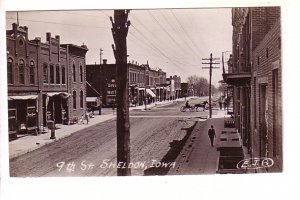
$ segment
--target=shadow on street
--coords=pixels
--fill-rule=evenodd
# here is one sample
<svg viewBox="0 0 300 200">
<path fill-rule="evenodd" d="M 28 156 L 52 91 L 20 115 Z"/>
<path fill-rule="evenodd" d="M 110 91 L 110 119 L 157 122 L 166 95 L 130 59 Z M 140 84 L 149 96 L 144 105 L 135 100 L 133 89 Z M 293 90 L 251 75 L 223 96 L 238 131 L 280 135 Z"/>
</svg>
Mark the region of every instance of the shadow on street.
<svg viewBox="0 0 300 200">
<path fill-rule="evenodd" d="M 191 127 L 185 128 L 180 129 L 182 130 L 186 130 L 186 134 L 182 140 L 173 140 L 173 141 L 169 143 L 170 147 L 170 149 L 167 153 L 160 161 L 160 163 L 170 163 L 175 162 L 175 161 L 177 157 L 180 153 L 185 145 L 186 142 L 190 136 L 194 128 L 198 122 L 195 122 Z M 172 166 L 173 165 L 169 165 L 165 166 L 157 166 L 151 167 L 143 171 L 145 176 L 154 175 L 166 175 L 169 171 Z"/>
</svg>

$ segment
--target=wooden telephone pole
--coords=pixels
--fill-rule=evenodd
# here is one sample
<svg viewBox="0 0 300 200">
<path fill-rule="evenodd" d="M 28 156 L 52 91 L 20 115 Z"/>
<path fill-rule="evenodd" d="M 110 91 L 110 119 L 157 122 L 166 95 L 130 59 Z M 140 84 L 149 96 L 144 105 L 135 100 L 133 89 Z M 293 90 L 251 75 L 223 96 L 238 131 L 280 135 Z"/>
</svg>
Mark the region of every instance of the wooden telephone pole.
<svg viewBox="0 0 300 200">
<path fill-rule="evenodd" d="M 131 175 L 131 170 L 128 166 L 130 162 L 130 133 L 129 110 L 128 83 L 128 77 L 127 54 L 127 46 L 126 39 L 128 32 L 128 28 L 130 25 L 130 21 L 127 21 L 129 12 L 129 10 L 114 10 L 114 23 L 112 17 L 110 17 L 112 24 L 112 33 L 115 44 L 116 45 L 112 45 L 113 50 L 116 61 L 116 80 L 117 88 L 116 92 L 117 114 L 117 164 L 123 167 L 117 168 L 117 176 L 127 176 Z"/>
<path fill-rule="evenodd" d="M 220 67 L 214 67 L 211 65 L 216 64 L 221 64 L 217 62 L 212 62 L 215 60 L 219 60 L 219 58 L 213 58 L 212 56 L 212 52 L 210 55 L 210 58 L 202 58 L 202 60 L 209 60 L 209 63 L 201 63 L 204 64 L 208 64 L 211 66 L 209 67 L 201 67 L 204 69 L 209 69 L 209 76 L 210 74 L 209 83 L 209 118 L 212 118 L 212 109 L 211 104 L 212 106 L 211 101 L 211 81 L 212 73 L 212 69 L 216 69 Z"/>
</svg>

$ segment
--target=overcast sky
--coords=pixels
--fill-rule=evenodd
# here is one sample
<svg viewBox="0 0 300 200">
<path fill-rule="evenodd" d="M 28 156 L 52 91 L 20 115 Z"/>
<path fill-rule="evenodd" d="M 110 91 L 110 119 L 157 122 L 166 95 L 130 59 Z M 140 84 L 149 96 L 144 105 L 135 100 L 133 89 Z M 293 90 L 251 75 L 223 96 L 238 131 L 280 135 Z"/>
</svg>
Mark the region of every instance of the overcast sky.
<svg viewBox="0 0 300 200">
<path fill-rule="evenodd" d="M 203 69 L 202 58 L 208 58 L 211 52 L 214 57 L 222 58 L 222 51 L 231 51 L 232 47 L 232 38 L 231 9 L 167 9 L 145 10 L 131 10 L 128 18 L 131 22 L 127 39 L 128 53 L 128 60 L 144 64 L 148 61 L 151 68 L 160 68 L 167 72 L 167 76 L 178 75 L 182 77 L 182 81 L 186 81 L 187 76 L 196 75 L 203 76 L 209 78 L 207 69 Z M 113 16 L 113 10 L 69 10 L 67 11 L 35 11 L 19 12 L 19 22 L 21 26 L 28 26 L 29 30 L 29 39 L 33 39 L 40 36 L 45 43 L 46 32 L 51 32 L 52 36 L 60 35 L 61 43 L 72 43 L 77 45 L 86 44 L 89 50 L 87 54 L 87 64 L 100 63 L 100 48 L 104 49 L 102 58 L 107 59 L 109 64 L 115 62 L 111 46 L 114 42 L 113 41 L 109 16 Z M 6 28 L 11 30 L 11 24 L 16 21 L 17 16 L 16 12 L 7 12 L 6 18 L 7 20 Z M 221 73 L 222 69 L 220 63 L 220 69 L 214 69 L 213 74 L 212 83 L 217 86 L 218 81 L 222 79 Z M 229 57 L 229 52 L 224 54 Z"/>
</svg>

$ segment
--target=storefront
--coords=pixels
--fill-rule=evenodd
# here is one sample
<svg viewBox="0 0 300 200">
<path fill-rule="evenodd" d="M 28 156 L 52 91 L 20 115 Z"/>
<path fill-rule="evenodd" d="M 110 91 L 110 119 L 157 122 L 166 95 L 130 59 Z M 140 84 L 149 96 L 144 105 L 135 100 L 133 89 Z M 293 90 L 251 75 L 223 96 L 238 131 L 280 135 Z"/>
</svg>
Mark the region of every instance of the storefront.
<svg viewBox="0 0 300 200">
<path fill-rule="evenodd" d="M 38 95 L 26 95 L 22 96 L 8 96 L 8 119 L 9 137 L 16 139 L 18 134 L 30 134 L 28 133 L 37 134 L 38 132 L 38 120 L 37 101 Z"/>
<path fill-rule="evenodd" d="M 48 92 L 44 94 L 43 95 L 43 125 L 47 127 L 47 121 L 52 121 L 56 124 L 68 124 L 69 118 L 68 98 L 71 95 L 66 92 Z"/>
</svg>

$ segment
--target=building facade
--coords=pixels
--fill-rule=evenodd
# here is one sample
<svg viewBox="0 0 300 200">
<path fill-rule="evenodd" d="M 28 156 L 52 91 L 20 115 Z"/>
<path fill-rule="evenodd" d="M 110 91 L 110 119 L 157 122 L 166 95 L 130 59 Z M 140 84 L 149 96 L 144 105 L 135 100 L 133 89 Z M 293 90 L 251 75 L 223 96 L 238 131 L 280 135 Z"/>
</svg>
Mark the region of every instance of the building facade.
<svg viewBox="0 0 300 200">
<path fill-rule="evenodd" d="M 274 160 L 274 166 L 265 170 L 268 171 L 282 171 L 282 139 L 281 84 L 281 39 L 280 32 L 281 28 L 280 21 L 280 7 L 255 7 L 253 8 L 232 8 L 232 14 L 233 36 L 233 51 L 228 63 L 228 69 L 223 75 L 224 80 L 228 85 L 229 93 L 233 94 L 233 107 L 235 126 L 241 135 L 243 146 L 247 148 L 247 153 L 252 157 L 268 157 Z"/>
<path fill-rule="evenodd" d="M 148 63 L 139 65 L 137 62 L 132 61 L 128 63 L 129 73 L 128 72 L 129 92 L 128 90 L 129 98 L 129 102 L 131 106 L 141 105 L 148 104 L 152 102 L 166 100 L 167 89 L 166 80 L 166 73 L 160 69 L 156 70 L 150 68 Z M 86 69 L 87 73 L 87 96 L 90 97 L 100 94 L 102 97 L 102 101 L 103 107 L 111 107 L 115 106 L 116 94 L 116 86 L 115 82 L 116 70 L 116 64 L 108 64 L 107 60 L 103 60 L 103 64 L 99 65 L 87 65 Z"/>
<path fill-rule="evenodd" d="M 42 43 L 40 38 L 38 37 L 33 40 L 28 40 L 28 28 L 12 24 L 12 30 L 7 30 L 7 59 L 8 93 L 8 105 L 9 131 L 14 138 L 19 134 L 32 132 L 37 134 L 46 126 L 49 121 L 53 121 L 56 124 L 69 124 L 71 119 L 79 117 L 84 114 L 86 109 L 85 102 L 78 100 L 78 104 L 81 109 L 79 112 L 72 112 L 71 106 L 75 95 L 70 92 L 74 85 L 68 81 L 72 73 L 72 68 L 76 70 L 80 75 L 80 65 L 84 70 L 85 62 L 85 55 L 87 51 L 86 46 L 64 45 L 60 44 L 60 36 L 51 37 L 51 33 L 46 33 L 46 42 Z M 81 76 L 78 78 L 81 83 L 74 88 L 81 87 L 81 92 L 78 93 L 78 98 L 82 93 L 82 99 L 85 99 L 85 71 L 82 71 Z M 73 60 L 73 67 L 70 66 Z"/>
</svg>

